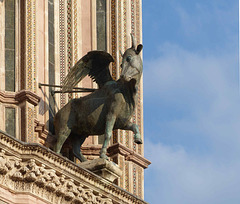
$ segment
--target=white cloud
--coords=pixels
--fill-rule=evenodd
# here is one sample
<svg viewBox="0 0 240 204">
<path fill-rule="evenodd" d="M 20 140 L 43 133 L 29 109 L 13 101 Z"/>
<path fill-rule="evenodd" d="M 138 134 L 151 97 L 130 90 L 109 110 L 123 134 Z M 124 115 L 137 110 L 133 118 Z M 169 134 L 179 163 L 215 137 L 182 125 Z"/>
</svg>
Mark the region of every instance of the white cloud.
<svg viewBox="0 0 240 204">
<path fill-rule="evenodd" d="M 230 162 L 226 165 L 220 162 L 216 162 L 214 157 L 209 157 L 201 158 L 192 156 L 186 153 L 182 147 L 173 147 L 162 145 L 161 143 L 155 144 L 148 141 L 145 142 L 145 146 L 148 151 L 147 156 L 153 162 L 152 166 L 145 175 L 145 179 L 150 181 L 145 181 L 147 184 L 145 190 L 148 196 L 147 200 L 151 203 L 162 203 L 166 204 L 168 203 L 172 204 L 176 203 L 181 204 L 211 204 L 215 203 L 220 204 L 224 204 L 228 203 L 235 204 L 239 203 L 240 199 L 239 189 L 240 185 L 240 179 L 239 175 L 240 165 L 236 162 Z"/>
<path fill-rule="evenodd" d="M 157 59 L 149 61 L 145 60 L 144 69 L 144 97 L 145 111 L 155 110 L 155 119 L 151 125 L 155 126 L 155 130 L 148 129 L 145 117 L 145 136 L 146 140 L 145 145 L 145 156 L 152 161 L 152 164 L 146 172 L 146 179 L 151 179 L 146 182 L 146 200 L 152 203 L 159 203 L 170 204 L 174 203 L 183 204 L 192 204 L 213 203 L 224 204 L 229 203 L 234 204 L 240 203 L 240 196 L 239 192 L 240 184 L 240 103 L 238 90 L 237 71 L 238 67 L 237 60 L 237 56 L 232 53 L 219 54 L 199 53 L 191 53 L 177 46 L 169 44 L 165 44 L 161 49 L 161 55 Z M 167 113 L 173 110 L 175 111 L 175 116 L 168 118 Z M 164 142 L 159 142 L 168 137 L 172 138 Z M 205 147 L 207 143 L 207 151 L 204 151 Z"/>
<path fill-rule="evenodd" d="M 155 50 L 157 43 L 157 37 L 151 46 L 155 49 L 147 48 L 146 50 L 153 52 L 153 56 L 158 56 L 156 59 L 144 59 L 144 91 L 145 155 L 152 163 L 145 172 L 145 199 L 151 203 L 176 204 L 240 204 L 240 190 L 240 102 L 238 82 L 238 49 L 237 45 L 238 33 L 238 12 L 237 1 L 232 2 L 223 0 L 203 1 L 184 1 L 170 0 L 168 6 L 165 5 L 164 9 L 169 9 L 169 5 L 176 11 L 170 18 L 172 24 L 160 24 L 166 26 L 155 30 L 165 31 L 155 36 L 166 37 L 160 40 L 161 46 L 159 50 Z M 146 30 L 145 39 L 151 36 Z M 172 33 L 174 28 L 177 33 Z M 163 44 L 161 42 L 172 42 Z M 169 32 L 169 37 L 165 34 Z"/>
</svg>

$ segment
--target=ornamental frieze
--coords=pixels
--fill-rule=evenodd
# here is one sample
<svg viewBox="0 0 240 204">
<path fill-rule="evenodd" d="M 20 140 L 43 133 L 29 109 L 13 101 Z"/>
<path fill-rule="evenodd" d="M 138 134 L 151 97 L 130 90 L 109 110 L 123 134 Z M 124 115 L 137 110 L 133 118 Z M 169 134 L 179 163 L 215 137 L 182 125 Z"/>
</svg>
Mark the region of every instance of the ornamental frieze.
<svg viewBox="0 0 240 204">
<path fill-rule="evenodd" d="M 42 199 L 46 203 L 102 203 L 106 204 L 115 203 L 147 203 L 105 179 L 79 166 L 67 159 L 38 144 L 29 144 L 19 141 L 3 132 L 0 132 L 0 187 L 16 193 L 27 193 Z"/>
</svg>

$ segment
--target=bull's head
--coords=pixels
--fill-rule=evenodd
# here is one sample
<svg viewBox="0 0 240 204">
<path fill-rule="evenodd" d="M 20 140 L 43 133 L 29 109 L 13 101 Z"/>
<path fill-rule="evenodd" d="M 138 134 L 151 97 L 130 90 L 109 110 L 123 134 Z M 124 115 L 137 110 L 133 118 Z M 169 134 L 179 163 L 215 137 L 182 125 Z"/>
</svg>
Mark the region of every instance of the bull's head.
<svg viewBox="0 0 240 204">
<path fill-rule="evenodd" d="M 139 54 L 144 46 L 141 44 L 138 45 L 136 49 L 136 43 L 134 38 L 132 34 L 131 35 L 132 43 L 132 47 L 126 50 L 122 56 L 122 65 L 121 63 L 122 70 L 120 78 L 126 81 L 136 80 L 136 86 L 139 82 L 142 74 L 142 72 L 143 67 L 142 60 Z"/>
</svg>

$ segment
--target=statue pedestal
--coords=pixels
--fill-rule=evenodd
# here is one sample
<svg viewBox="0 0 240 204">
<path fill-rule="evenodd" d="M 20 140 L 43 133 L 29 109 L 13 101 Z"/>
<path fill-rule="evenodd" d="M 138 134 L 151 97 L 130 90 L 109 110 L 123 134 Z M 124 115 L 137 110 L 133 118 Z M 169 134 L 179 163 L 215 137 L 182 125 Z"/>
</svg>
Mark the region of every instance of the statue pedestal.
<svg viewBox="0 0 240 204">
<path fill-rule="evenodd" d="M 106 159 L 99 158 L 97 159 L 91 160 L 83 162 L 80 164 L 78 165 L 81 167 L 87 169 L 96 174 L 106 179 L 111 182 L 118 178 L 122 175 L 122 172 L 118 165 L 110 161 L 104 160 Z"/>
</svg>

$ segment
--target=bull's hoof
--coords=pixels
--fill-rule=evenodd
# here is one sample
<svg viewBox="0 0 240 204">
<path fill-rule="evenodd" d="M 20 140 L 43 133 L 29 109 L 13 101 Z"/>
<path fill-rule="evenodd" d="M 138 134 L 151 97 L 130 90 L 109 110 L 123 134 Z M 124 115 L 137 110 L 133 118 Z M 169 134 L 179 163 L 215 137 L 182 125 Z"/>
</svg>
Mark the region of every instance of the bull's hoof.
<svg viewBox="0 0 240 204">
<path fill-rule="evenodd" d="M 134 142 L 138 144 L 143 144 L 142 139 L 140 138 L 136 138 L 135 137 Z"/>
</svg>

